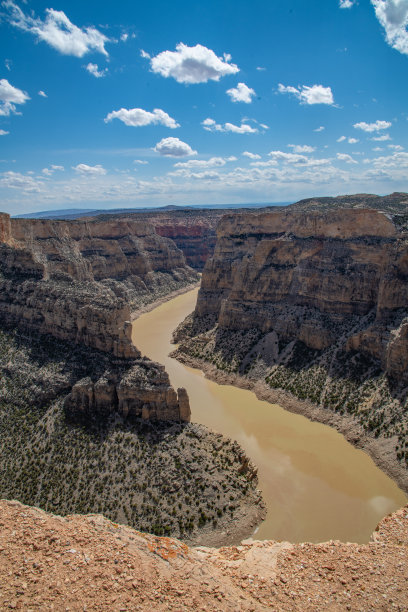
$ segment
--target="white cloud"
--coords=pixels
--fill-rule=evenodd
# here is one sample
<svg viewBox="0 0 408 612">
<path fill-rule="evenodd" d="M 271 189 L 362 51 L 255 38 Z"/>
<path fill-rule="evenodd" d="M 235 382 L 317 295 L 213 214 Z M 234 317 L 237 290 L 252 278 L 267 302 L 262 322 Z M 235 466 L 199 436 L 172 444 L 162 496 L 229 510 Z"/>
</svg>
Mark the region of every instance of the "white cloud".
<svg viewBox="0 0 408 612">
<path fill-rule="evenodd" d="M 347 139 L 346 138 L 343 134 L 343 136 L 340 136 L 337 140 L 337 142 L 343 142 Z"/>
<path fill-rule="evenodd" d="M 294 153 L 311 153 L 315 151 L 315 147 L 314 147 L 307 145 L 300 145 L 288 144 L 287 146 L 292 149 Z"/>
<path fill-rule="evenodd" d="M 375 147 L 374 146 L 373 151 L 379 152 L 377 151 L 383 151 L 383 148 L 381 147 L 377 147 L 379 146 Z M 364 162 L 366 161 L 370 161 L 368 160 L 364 160 Z"/>
<path fill-rule="evenodd" d="M 252 153 L 250 152 L 246 151 L 242 153 L 242 155 L 247 157 L 253 160 L 261 159 L 261 155 Z"/>
<path fill-rule="evenodd" d="M 324 130 L 326 128 L 323 126 L 321 126 L 313 130 L 316 132 L 320 132 Z"/>
<path fill-rule="evenodd" d="M 204 168 L 221 167 L 225 165 L 227 161 L 235 161 L 236 158 L 226 160 L 222 158 L 218 157 L 213 157 L 208 160 L 189 160 L 186 162 L 178 162 L 174 164 L 174 167 L 181 168 Z"/>
<path fill-rule="evenodd" d="M 25 175 L 19 172 L 7 171 L 2 174 L 2 178 L 0 180 L 0 185 L 8 188 L 20 190 L 24 193 L 40 192 L 43 183 L 32 178 L 31 176 Z"/>
<path fill-rule="evenodd" d="M 12 61 L 9 59 L 5 59 L 4 63 L 7 70 L 10 71 L 11 71 Z"/>
<path fill-rule="evenodd" d="M 408 2 L 405 0 L 371 0 L 374 7 L 375 13 L 378 20 L 385 30 L 385 37 L 387 42 L 391 47 L 404 54 L 408 54 L 408 34 L 407 30 L 408 20 Z"/>
<path fill-rule="evenodd" d="M 193 47 L 189 47 L 183 43 L 179 43 L 176 47 L 176 51 L 163 51 L 151 59 L 151 68 L 153 72 L 160 74 L 165 77 L 173 77 L 177 82 L 190 84 L 197 83 L 203 83 L 209 80 L 219 81 L 221 77 L 239 72 L 239 68 L 234 64 L 229 63 L 232 56 L 224 54 L 223 58 L 217 57 L 213 51 L 204 46 L 198 44 Z"/>
<path fill-rule="evenodd" d="M 177 138 L 171 137 L 164 138 L 152 149 L 163 156 L 176 157 L 183 157 L 187 156 L 196 155 L 198 151 L 195 151 L 186 143 Z"/>
<path fill-rule="evenodd" d="M 8 116 L 11 114 L 19 114 L 16 108 L 15 104 L 24 104 L 29 98 L 28 94 L 10 84 L 7 79 L 0 79 L 0 116 Z"/>
<path fill-rule="evenodd" d="M 253 165 L 262 166 L 270 165 L 274 165 L 280 161 L 289 164 L 304 166 L 321 166 L 330 163 L 330 160 L 326 159 L 316 159 L 307 157 L 307 156 L 295 153 L 289 153 L 276 150 L 271 152 L 267 155 L 271 158 L 270 162 L 253 162 L 252 166 Z"/>
<path fill-rule="evenodd" d="M 301 102 L 301 103 L 310 105 L 315 104 L 323 104 L 334 105 L 334 100 L 333 95 L 330 87 L 325 87 L 321 85 L 314 85 L 310 87 L 304 85 L 297 88 L 290 86 L 284 86 L 281 82 L 278 86 L 279 93 L 287 93 L 295 95 Z"/>
<path fill-rule="evenodd" d="M 129 34 L 127 33 L 122 33 L 121 37 L 120 35 L 120 39 L 122 42 L 126 42 L 128 40 Z"/>
<path fill-rule="evenodd" d="M 224 124 L 224 130 L 239 134 L 256 133 L 259 131 L 255 128 L 252 128 L 251 126 L 242 123 L 240 126 L 237 126 L 228 122 Z"/>
<path fill-rule="evenodd" d="M 404 149 L 405 148 L 400 145 L 396 145 L 392 144 L 386 146 L 389 146 L 387 147 L 396 151 L 403 151 Z"/>
<path fill-rule="evenodd" d="M 376 141 L 386 141 L 391 140 L 391 138 L 389 134 L 383 134 L 383 135 L 372 137 L 371 140 Z"/>
<path fill-rule="evenodd" d="M 128 126 L 139 127 L 146 126 L 151 124 L 155 125 L 160 124 L 172 129 L 180 127 L 178 123 L 165 112 L 161 109 L 154 109 L 153 112 L 146 111 L 140 108 L 127 109 L 123 108 L 117 111 L 111 111 L 104 120 L 106 124 L 114 119 L 118 119 Z"/>
<path fill-rule="evenodd" d="M 230 97 L 233 102 L 237 102 L 252 103 L 252 97 L 256 95 L 254 90 L 243 83 L 239 82 L 236 88 L 231 88 L 226 92 Z"/>
<path fill-rule="evenodd" d="M 356 0 L 339 0 L 339 6 L 341 9 L 345 9 L 350 8 L 354 5 L 355 1 Z"/>
<path fill-rule="evenodd" d="M 91 176 L 98 176 L 105 175 L 107 172 L 105 168 L 104 168 L 100 165 L 90 166 L 82 163 L 75 166 L 72 168 L 77 172 L 82 175 Z"/>
<path fill-rule="evenodd" d="M 141 165 L 146 165 L 150 162 L 144 160 L 136 159 L 135 159 L 133 163 Z"/>
<path fill-rule="evenodd" d="M 355 144 L 359 142 L 359 140 L 358 139 L 349 137 L 348 139 L 348 143 L 351 144 Z"/>
<path fill-rule="evenodd" d="M 9 134 L 9 132 L 2 129 L 0 129 L 0 136 L 3 136 Z"/>
<path fill-rule="evenodd" d="M 353 128 L 360 129 L 366 132 L 371 133 L 373 132 L 382 130 L 387 129 L 392 126 L 391 122 L 379 120 L 378 120 L 373 123 L 360 122 L 358 123 L 353 124 Z"/>
<path fill-rule="evenodd" d="M 86 70 L 91 74 L 97 78 L 101 78 L 107 75 L 108 69 L 106 68 L 99 70 L 99 68 L 97 64 L 92 63 L 88 63 L 85 67 Z"/>
<path fill-rule="evenodd" d="M 48 97 L 46 93 L 42 90 L 39 90 L 38 93 L 39 96 L 46 98 Z"/>
<path fill-rule="evenodd" d="M 266 69 L 265 67 L 257 66 L 256 69 L 258 71 L 265 71 Z"/>
<path fill-rule="evenodd" d="M 228 122 L 223 125 L 216 123 L 212 118 L 206 118 L 202 123 L 203 128 L 208 131 L 231 132 L 240 134 L 257 133 L 259 129 L 253 128 L 247 124 L 243 123 L 239 126 L 233 124 Z"/>
<path fill-rule="evenodd" d="M 145 59 L 149 59 L 151 58 L 150 54 L 149 54 L 142 49 L 140 51 L 140 56 Z"/>
<path fill-rule="evenodd" d="M 338 159 L 347 163 L 355 164 L 359 163 L 357 161 L 353 159 L 350 155 L 343 153 L 337 153 L 337 159 Z"/>
<path fill-rule="evenodd" d="M 63 11 L 57 11 L 53 9 L 46 9 L 46 17 L 44 21 L 40 19 L 24 14 L 22 10 L 11 0 L 7 0 L 2 4 L 9 11 L 7 18 L 12 25 L 24 31 L 29 32 L 63 54 L 78 57 L 83 57 L 87 52 L 94 51 L 108 55 L 104 45 L 110 40 L 94 27 L 79 28 L 70 21 Z"/>
<path fill-rule="evenodd" d="M 51 176 L 55 171 L 64 171 L 64 166 L 51 164 L 50 168 L 44 168 L 42 169 L 42 173 L 47 176 Z"/>
</svg>

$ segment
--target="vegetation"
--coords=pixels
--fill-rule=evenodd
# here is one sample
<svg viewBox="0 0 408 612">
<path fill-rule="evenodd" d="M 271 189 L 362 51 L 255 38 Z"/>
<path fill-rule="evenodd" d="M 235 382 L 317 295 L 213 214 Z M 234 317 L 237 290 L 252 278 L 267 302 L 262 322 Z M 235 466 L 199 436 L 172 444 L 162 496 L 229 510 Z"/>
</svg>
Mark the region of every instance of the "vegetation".
<svg viewBox="0 0 408 612">
<path fill-rule="evenodd" d="M 102 513 L 111 520 L 128 524 L 138 529 L 162 535 L 180 536 L 189 539 L 200 529 L 225 528 L 232 517 L 238 516 L 246 502 L 260 501 L 252 468 L 246 465 L 245 456 L 237 444 L 198 425 L 181 423 L 155 423 L 134 419 L 124 419 L 114 413 L 103 421 L 95 419 L 91 422 L 76 423 L 64 413 L 63 401 L 75 380 L 98 371 L 109 356 L 81 347 L 68 346 L 49 337 L 25 336 L 12 330 L 2 330 L 0 336 L 0 496 L 36 506 L 55 513 Z"/>
</svg>

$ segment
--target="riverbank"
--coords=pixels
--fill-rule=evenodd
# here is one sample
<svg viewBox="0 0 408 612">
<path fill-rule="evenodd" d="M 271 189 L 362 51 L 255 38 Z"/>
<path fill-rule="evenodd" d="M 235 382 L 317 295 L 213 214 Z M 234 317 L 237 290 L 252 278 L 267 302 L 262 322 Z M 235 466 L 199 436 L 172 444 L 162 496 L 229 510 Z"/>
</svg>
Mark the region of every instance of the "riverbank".
<svg viewBox="0 0 408 612">
<path fill-rule="evenodd" d="M 231 385 L 235 387 L 252 391 L 258 399 L 266 401 L 272 404 L 278 404 L 290 412 L 302 415 L 313 421 L 316 421 L 334 428 L 345 437 L 347 441 L 357 448 L 362 450 L 370 456 L 378 467 L 398 485 L 408 495 L 408 472 L 395 458 L 394 447 L 398 440 L 395 436 L 389 439 L 370 437 L 353 418 L 347 415 L 341 415 L 319 407 L 308 401 L 298 399 L 287 391 L 271 388 L 264 382 L 260 380 L 255 380 L 236 374 L 228 373 L 220 370 L 215 366 L 203 360 L 186 354 L 177 348 L 169 355 L 182 363 L 190 367 L 201 370 L 208 379 L 222 385 Z"/>
<path fill-rule="evenodd" d="M 178 296 L 200 287 L 200 280 L 199 280 L 173 291 L 135 310 L 131 314 L 131 320 L 132 322 L 138 319 L 141 315 L 152 311 L 161 305 L 173 299 Z"/>
</svg>

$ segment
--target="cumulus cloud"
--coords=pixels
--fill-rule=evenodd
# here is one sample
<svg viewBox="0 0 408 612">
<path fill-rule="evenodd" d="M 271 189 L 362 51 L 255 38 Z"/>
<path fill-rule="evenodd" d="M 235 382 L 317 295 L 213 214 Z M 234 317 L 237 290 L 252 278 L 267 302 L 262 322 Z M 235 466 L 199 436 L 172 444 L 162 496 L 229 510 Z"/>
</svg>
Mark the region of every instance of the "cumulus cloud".
<svg viewBox="0 0 408 612">
<path fill-rule="evenodd" d="M 230 63 L 231 56 L 226 54 L 222 57 L 218 57 L 212 50 L 197 43 L 194 47 L 190 47 L 180 42 L 176 47 L 176 51 L 163 51 L 156 56 L 150 59 L 151 68 L 153 72 L 157 73 L 167 78 L 172 77 L 178 82 L 187 84 L 204 83 L 210 80 L 219 81 L 221 77 L 239 72 L 239 68 L 234 64 Z M 144 51 L 142 57 L 150 57 Z"/>
<path fill-rule="evenodd" d="M 292 149 L 294 153 L 311 153 L 315 151 L 315 147 L 314 147 L 307 145 L 300 145 L 288 144 L 287 146 Z"/>
<path fill-rule="evenodd" d="M 208 160 L 189 160 L 186 162 L 178 162 L 174 164 L 174 167 L 181 168 L 191 168 L 193 169 L 204 168 L 221 167 L 225 165 L 227 161 L 233 161 L 236 159 L 230 159 L 226 160 L 220 157 L 213 157 Z"/>
<path fill-rule="evenodd" d="M 355 1 L 356 0 L 339 0 L 339 6 L 341 9 L 345 9 L 350 8 L 354 5 Z"/>
<path fill-rule="evenodd" d="M 316 132 L 320 132 L 324 130 L 325 128 L 324 126 L 320 126 L 317 128 L 313 130 Z"/>
<path fill-rule="evenodd" d="M 357 161 L 352 158 L 349 154 L 341 153 L 337 153 L 337 159 L 338 159 L 347 163 L 355 164 L 359 163 Z"/>
<path fill-rule="evenodd" d="M 27 93 L 13 86 L 9 83 L 7 79 L 0 79 L 0 116 L 8 116 L 11 114 L 19 114 L 16 108 L 15 104 L 23 104 L 30 99 Z"/>
<path fill-rule="evenodd" d="M 337 139 L 337 142 L 344 142 L 346 140 L 346 136 L 343 135 L 341 136 Z"/>
<path fill-rule="evenodd" d="M 127 109 L 121 108 L 120 110 L 109 113 L 104 120 L 106 124 L 114 119 L 118 119 L 128 126 L 139 127 L 146 126 L 151 124 L 155 125 L 160 124 L 172 129 L 180 127 L 180 125 L 164 111 L 161 109 L 154 109 L 153 112 L 146 111 L 140 108 Z"/>
<path fill-rule="evenodd" d="M 106 174 L 107 173 L 106 169 L 101 166 L 101 165 L 90 166 L 82 163 L 72 167 L 77 172 L 82 175 L 89 176 L 101 176 Z"/>
<path fill-rule="evenodd" d="M 247 124 L 243 123 L 239 126 L 228 122 L 222 125 L 216 123 L 212 118 L 206 118 L 202 123 L 203 128 L 208 131 L 231 132 L 240 134 L 257 133 L 259 129 L 251 127 Z"/>
<path fill-rule="evenodd" d="M 278 86 L 279 93 L 287 93 L 292 94 L 299 99 L 301 103 L 310 105 L 317 104 L 324 104 L 333 105 L 334 101 L 333 94 L 330 87 L 325 87 L 321 85 L 314 85 L 310 87 L 304 85 L 297 88 L 290 86 L 284 86 L 281 82 Z"/>
<path fill-rule="evenodd" d="M 42 90 L 39 90 L 38 93 L 39 96 L 46 98 L 48 97 L 46 93 Z"/>
<path fill-rule="evenodd" d="M 135 159 L 133 163 L 141 165 L 146 165 L 150 162 L 144 160 L 136 159 Z"/>
<path fill-rule="evenodd" d="M 276 151 L 272 151 L 268 154 L 271 159 L 270 162 L 254 162 L 254 165 L 264 165 L 275 164 L 281 161 L 287 164 L 290 164 L 304 166 L 321 166 L 330 163 L 330 160 L 326 159 L 316 159 L 307 157 L 307 156 L 295 153 L 291 153 L 283 152 L 279 150 L 274 150 Z"/>
<path fill-rule="evenodd" d="M 97 64 L 92 63 L 88 63 L 85 67 L 86 70 L 91 74 L 97 78 L 101 78 L 107 75 L 108 69 L 106 68 L 99 70 L 99 68 Z"/>
<path fill-rule="evenodd" d="M 243 83 L 239 82 L 236 88 L 231 88 L 226 92 L 230 97 L 233 102 L 237 102 L 252 103 L 252 97 L 256 95 L 254 90 Z"/>
<path fill-rule="evenodd" d="M 389 146 L 387 147 L 396 151 L 403 151 L 404 149 L 405 148 L 400 145 L 396 145 L 392 144 L 386 146 Z"/>
<path fill-rule="evenodd" d="M 353 124 L 354 128 L 362 130 L 369 133 L 382 130 L 387 129 L 393 125 L 388 121 L 378 120 L 372 123 L 362 122 Z"/>
<path fill-rule="evenodd" d="M 186 143 L 177 138 L 171 137 L 164 138 L 152 149 L 163 156 L 174 157 L 183 157 L 195 155 L 198 153 L 195 151 Z"/>
<path fill-rule="evenodd" d="M 0 136 L 3 136 L 9 134 L 9 132 L 2 129 L 0 129 Z"/>
<path fill-rule="evenodd" d="M 244 156 L 249 158 L 253 160 L 261 159 L 261 155 L 252 153 L 252 152 L 245 151 L 241 154 Z"/>
<path fill-rule="evenodd" d="M 374 7 L 375 13 L 378 20 L 385 30 L 385 37 L 387 42 L 391 47 L 404 54 L 408 54 L 408 34 L 407 30 L 408 22 L 408 4 L 406 0 L 371 0 Z"/>
<path fill-rule="evenodd" d="M 58 51 L 63 54 L 78 57 L 82 57 L 87 53 L 91 51 L 95 51 L 107 56 L 108 54 L 105 48 L 105 44 L 110 40 L 94 27 L 79 28 L 70 21 L 63 11 L 57 11 L 53 9 L 46 9 L 46 16 L 44 21 L 39 18 L 27 15 L 11 0 L 6 0 L 3 4 L 7 11 L 7 18 L 10 23 L 21 30 L 28 32 L 34 35 L 37 39 L 45 42 Z"/>
<path fill-rule="evenodd" d="M 355 144 L 359 142 L 359 140 L 358 139 L 349 137 L 348 139 L 348 143 L 351 144 Z"/>
<path fill-rule="evenodd" d="M 12 61 L 9 59 L 5 59 L 4 63 L 7 70 L 10 71 L 11 71 Z"/>
</svg>

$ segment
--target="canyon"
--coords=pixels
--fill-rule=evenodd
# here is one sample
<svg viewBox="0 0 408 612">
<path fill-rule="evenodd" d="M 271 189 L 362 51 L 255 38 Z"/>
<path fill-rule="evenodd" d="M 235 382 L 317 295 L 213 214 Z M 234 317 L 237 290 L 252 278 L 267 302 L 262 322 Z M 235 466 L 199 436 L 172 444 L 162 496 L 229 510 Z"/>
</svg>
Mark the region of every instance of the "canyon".
<svg viewBox="0 0 408 612">
<path fill-rule="evenodd" d="M 286 395 L 318 408 L 331 424 L 338 426 L 342 416 L 355 422 L 355 443 L 367 436 L 375 439 L 387 448 L 376 455 L 388 455 L 394 462 L 393 475 L 407 491 L 406 463 L 408 459 L 407 445 L 408 299 L 407 269 L 408 253 L 406 245 L 407 231 L 405 218 L 367 209 L 349 209 L 329 211 L 293 212 L 288 209 L 282 212 L 225 215 L 217 227 L 217 242 L 213 257 L 208 260 L 203 275 L 195 311 L 176 332 L 175 340 L 181 343 L 175 355 L 185 362 L 216 370 L 218 381 L 223 376 L 249 387 L 261 381 L 272 398 L 275 390 L 282 404 Z"/>
</svg>

